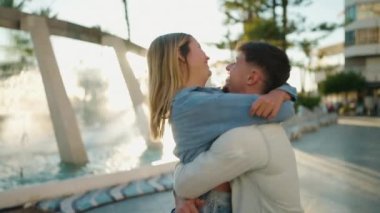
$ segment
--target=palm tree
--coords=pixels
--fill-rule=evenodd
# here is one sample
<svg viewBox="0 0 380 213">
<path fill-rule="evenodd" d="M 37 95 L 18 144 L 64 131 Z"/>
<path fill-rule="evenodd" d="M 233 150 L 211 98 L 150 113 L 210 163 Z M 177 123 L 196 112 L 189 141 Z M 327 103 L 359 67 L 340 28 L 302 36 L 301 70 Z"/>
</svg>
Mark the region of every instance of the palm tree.
<svg viewBox="0 0 380 213">
<path fill-rule="evenodd" d="M 130 24 L 129 20 L 128 11 L 127 0 L 122 0 L 124 5 L 124 9 L 126 22 L 127 28 L 127 34 L 128 38 L 126 39 L 131 40 L 130 28 Z"/>
<path fill-rule="evenodd" d="M 0 0 L 0 7 L 4 7 L 9 8 L 17 9 L 21 10 L 25 4 L 25 2 L 26 0 L 17 1 L 11 0 Z"/>
<path fill-rule="evenodd" d="M 300 71 L 301 87 L 301 93 L 304 93 L 305 91 L 305 80 L 306 82 L 305 75 L 305 71 L 310 72 L 312 71 L 311 65 L 312 53 L 312 49 L 316 46 L 317 42 L 318 41 L 312 40 L 303 39 L 299 44 L 301 48 L 307 59 L 307 63 L 303 70 Z"/>
<path fill-rule="evenodd" d="M 22 61 L 26 60 L 24 59 L 26 58 L 22 57 L 16 62 L 8 62 L 0 64 L 0 78 L 6 78 L 16 74 L 19 74 L 23 68 Z M 8 0 L 0 0 L 0 7 L 4 7 L 9 8 L 20 10 L 24 7 L 25 3 L 25 0 L 20 1 Z M 12 46 L 3 46 L 2 48 L 6 49 L 6 51 L 9 51 L 15 53 L 19 47 L 18 42 L 23 43 L 24 41 L 18 36 L 14 36 L 17 34 L 13 33 L 12 32 L 11 38 Z M 24 50 L 27 49 L 23 47 L 19 48 Z"/>
<path fill-rule="evenodd" d="M 35 66 L 34 54 L 33 45 L 29 35 L 24 32 L 10 32 L 11 39 L 10 40 L 11 45 L 9 46 L 2 47 L 12 55 L 17 57 L 17 60 L 4 63 L 0 64 L 0 78 L 7 78 L 18 74 L 27 68 L 31 66 Z M 26 0 L 17 1 L 13 0 L 0 0 L 0 7 L 5 7 L 20 10 L 24 8 Z M 56 18 L 58 14 L 53 14 L 50 8 L 43 8 L 38 11 L 33 13 L 34 14 L 48 17 L 49 18 Z"/>
<path fill-rule="evenodd" d="M 46 7 L 47 8 L 43 8 L 38 11 L 32 14 L 41 15 L 39 16 L 44 16 L 50 19 L 54 19 L 57 18 L 58 13 L 57 15 L 57 13 L 53 13 L 51 9 L 52 8 Z"/>
</svg>

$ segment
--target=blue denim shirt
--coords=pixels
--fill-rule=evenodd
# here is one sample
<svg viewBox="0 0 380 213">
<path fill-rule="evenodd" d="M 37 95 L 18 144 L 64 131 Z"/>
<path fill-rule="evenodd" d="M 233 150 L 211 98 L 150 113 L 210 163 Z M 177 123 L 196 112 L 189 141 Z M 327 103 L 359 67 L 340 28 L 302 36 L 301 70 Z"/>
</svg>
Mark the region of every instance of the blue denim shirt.
<svg viewBox="0 0 380 213">
<path fill-rule="evenodd" d="M 283 121 L 293 116 L 294 112 L 293 102 L 287 101 L 283 104 L 279 112 L 275 118 L 271 120 L 267 120 L 259 117 L 249 115 L 249 111 L 252 104 L 258 99 L 259 95 L 251 94 L 223 93 L 220 89 L 200 87 L 191 87 L 183 89 L 177 93 L 173 100 L 170 118 L 171 127 L 176 145 L 174 153 L 180 160 L 183 163 L 191 162 L 199 154 L 208 150 L 216 138 L 225 132 L 236 127 L 256 124 L 260 124 Z M 278 88 L 285 91 L 291 95 L 294 100 L 297 96 L 296 89 L 287 84 Z"/>
</svg>

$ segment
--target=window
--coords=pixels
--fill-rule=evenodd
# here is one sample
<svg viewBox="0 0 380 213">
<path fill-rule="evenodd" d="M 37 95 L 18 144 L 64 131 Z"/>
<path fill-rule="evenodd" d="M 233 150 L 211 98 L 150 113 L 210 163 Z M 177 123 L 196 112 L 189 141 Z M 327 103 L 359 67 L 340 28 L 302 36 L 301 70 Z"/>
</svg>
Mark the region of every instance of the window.
<svg viewBox="0 0 380 213">
<path fill-rule="evenodd" d="M 367 42 L 371 44 L 379 43 L 379 28 L 371 28 L 373 29 L 368 29 L 367 32 Z"/>
<path fill-rule="evenodd" d="M 357 7 L 357 19 L 360 20 L 366 19 L 369 18 L 380 17 L 380 3 L 364 3 L 362 4 L 358 4 Z"/>
<path fill-rule="evenodd" d="M 354 45 L 355 43 L 355 31 L 347 31 L 345 34 L 345 46 L 347 46 Z"/>
<path fill-rule="evenodd" d="M 377 28 L 371 28 L 367 29 L 361 29 L 357 31 L 356 38 L 356 44 L 371 44 L 378 43 L 379 41 L 379 29 Z"/>
<path fill-rule="evenodd" d="M 356 5 L 353 5 L 346 8 L 345 16 L 346 22 L 347 24 L 352 22 L 356 20 Z"/>
</svg>

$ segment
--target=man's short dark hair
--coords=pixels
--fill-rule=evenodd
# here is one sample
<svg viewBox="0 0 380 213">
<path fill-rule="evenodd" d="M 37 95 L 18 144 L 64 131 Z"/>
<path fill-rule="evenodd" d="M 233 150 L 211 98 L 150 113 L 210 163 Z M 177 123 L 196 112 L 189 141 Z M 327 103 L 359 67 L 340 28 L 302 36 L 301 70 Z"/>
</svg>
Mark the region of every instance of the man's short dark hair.
<svg viewBox="0 0 380 213">
<path fill-rule="evenodd" d="M 263 92 L 267 93 L 276 88 L 286 83 L 290 75 L 291 68 L 289 59 L 286 53 L 282 50 L 270 44 L 262 42 L 258 42 L 250 41 L 243 44 L 239 46 L 237 50 L 244 53 L 246 62 L 251 63 L 258 66 L 263 69 L 265 77 L 265 87 Z"/>
</svg>

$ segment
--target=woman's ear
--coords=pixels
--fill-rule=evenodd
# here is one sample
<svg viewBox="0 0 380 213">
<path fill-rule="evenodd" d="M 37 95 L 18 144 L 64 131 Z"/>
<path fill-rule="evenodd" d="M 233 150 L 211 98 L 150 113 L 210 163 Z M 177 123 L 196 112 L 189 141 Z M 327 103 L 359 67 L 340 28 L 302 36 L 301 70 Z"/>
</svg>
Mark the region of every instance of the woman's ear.
<svg viewBox="0 0 380 213">
<path fill-rule="evenodd" d="M 179 52 L 178 57 L 179 61 L 185 63 L 186 61 L 186 60 Z"/>
</svg>

